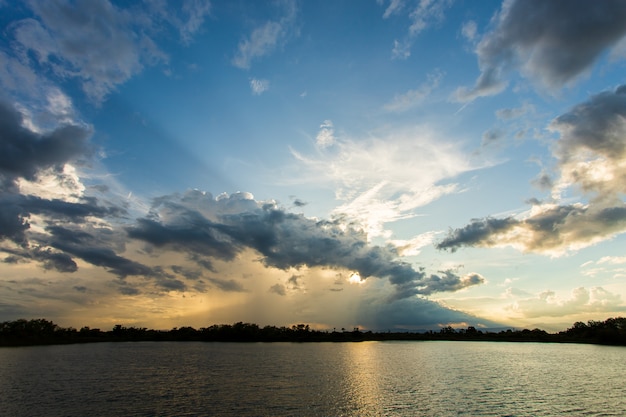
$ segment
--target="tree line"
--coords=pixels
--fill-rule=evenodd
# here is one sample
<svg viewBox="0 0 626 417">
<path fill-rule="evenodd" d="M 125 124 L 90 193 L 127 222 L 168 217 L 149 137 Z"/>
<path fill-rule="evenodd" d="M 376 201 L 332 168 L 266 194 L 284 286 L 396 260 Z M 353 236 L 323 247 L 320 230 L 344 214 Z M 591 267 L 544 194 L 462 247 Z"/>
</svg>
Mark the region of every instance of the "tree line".
<svg viewBox="0 0 626 417">
<path fill-rule="evenodd" d="M 618 317 L 599 321 L 577 322 L 571 327 L 563 331 L 551 333 L 538 329 L 509 329 L 496 332 L 477 329 L 473 326 L 463 329 L 456 329 L 450 326 L 442 328 L 438 331 L 416 332 L 382 332 L 362 331 L 358 328 L 335 330 L 316 330 L 305 324 L 299 324 L 288 327 L 267 326 L 261 327 L 257 324 L 240 322 L 232 324 L 222 324 L 196 329 L 188 326 L 166 330 L 157 330 L 140 327 L 127 327 L 117 324 L 110 330 L 105 331 L 95 328 L 84 327 L 77 329 L 70 327 L 64 328 L 46 319 L 21 319 L 0 323 L 0 346 L 14 346 L 77 343 L 137 341 L 193 341 L 216 342 L 344 342 L 409 340 L 420 341 L 443 340 L 538 342 L 581 343 L 588 343 L 614 345 L 626 345 L 626 318 Z"/>
</svg>

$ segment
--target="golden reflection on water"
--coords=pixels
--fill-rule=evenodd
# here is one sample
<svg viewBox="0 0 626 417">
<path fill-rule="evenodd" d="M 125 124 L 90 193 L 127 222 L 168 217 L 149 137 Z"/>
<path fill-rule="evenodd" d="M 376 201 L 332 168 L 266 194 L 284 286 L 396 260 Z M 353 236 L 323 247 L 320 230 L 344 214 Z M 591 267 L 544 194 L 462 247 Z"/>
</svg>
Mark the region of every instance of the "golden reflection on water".
<svg viewBox="0 0 626 417">
<path fill-rule="evenodd" d="M 345 381 L 345 389 L 346 403 L 349 404 L 350 412 L 355 412 L 355 415 L 380 415 L 380 407 L 383 402 L 383 392 L 381 388 L 381 378 L 384 373 L 380 367 L 384 362 L 380 356 L 381 352 L 377 342 L 363 342 L 357 343 L 346 344 L 345 357 L 343 363 L 343 370 Z"/>
</svg>

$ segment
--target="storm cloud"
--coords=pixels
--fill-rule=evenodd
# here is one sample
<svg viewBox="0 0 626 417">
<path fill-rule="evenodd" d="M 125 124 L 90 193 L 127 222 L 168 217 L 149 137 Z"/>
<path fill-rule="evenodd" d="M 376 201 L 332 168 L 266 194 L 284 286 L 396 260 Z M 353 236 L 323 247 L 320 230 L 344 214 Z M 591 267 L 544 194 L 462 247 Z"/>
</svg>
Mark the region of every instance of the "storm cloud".
<svg viewBox="0 0 626 417">
<path fill-rule="evenodd" d="M 43 169 L 59 167 L 69 161 L 79 157 L 87 157 L 90 152 L 88 140 L 92 133 L 90 128 L 77 125 L 63 125 L 50 132 L 42 133 L 37 133 L 25 127 L 23 117 L 11 104 L 0 101 L 0 175 L 5 187 L 17 178 L 34 179 L 37 173 Z"/>
<path fill-rule="evenodd" d="M 538 82 L 543 87 L 554 90 L 572 82 L 588 71 L 603 52 L 615 45 L 626 33 L 626 3 L 620 0 L 610 0 L 595 2 L 583 0 L 557 0 L 553 1 L 531 0 L 505 1 L 500 12 L 495 18 L 495 28 L 484 36 L 476 47 L 481 73 L 472 89 L 460 88 L 455 95 L 461 101 L 470 101 L 478 97 L 493 95 L 502 91 L 507 86 L 503 75 L 511 69 L 518 69 L 522 75 Z"/>
<path fill-rule="evenodd" d="M 136 225 L 127 228 L 129 237 L 141 240 L 154 246 L 229 261 L 245 249 L 253 249 L 261 255 L 261 261 L 265 266 L 286 270 L 290 268 L 315 267 L 344 269 L 358 273 L 362 279 L 374 277 L 387 279 L 397 289 L 393 299 L 444 291 L 455 291 L 468 286 L 480 284 L 482 280 L 460 278 L 450 271 L 446 271 L 441 277 L 434 275 L 428 276 L 425 271 L 415 269 L 408 263 L 400 261 L 394 248 L 369 245 L 364 231 L 335 221 L 311 219 L 299 214 L 289 213 L 272 202 L 260 202 L 253 199 L 251 195 L 241 193 L 215 199 L 208 193 L 191 191 L 185 195 L 165 197 L 158 200 L 149 218 L 138 219 Z"/>
</svg>

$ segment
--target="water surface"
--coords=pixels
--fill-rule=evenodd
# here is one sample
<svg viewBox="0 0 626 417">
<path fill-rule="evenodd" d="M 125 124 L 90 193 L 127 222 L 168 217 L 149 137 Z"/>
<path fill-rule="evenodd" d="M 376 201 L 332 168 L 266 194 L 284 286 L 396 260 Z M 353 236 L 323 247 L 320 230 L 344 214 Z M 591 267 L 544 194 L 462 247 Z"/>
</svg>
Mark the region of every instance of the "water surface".
<svg viewBox="0 0 626 417">
<path fill-rule="evenodd" d="M 626 348 L 591 345 L 489 342 L 438 342 L 293 343 L 250 344 L 185 342 L 139 342 L 9 348 L 0 348 L 0 416 L 375 416 L 626 416 L 626 389 L 625 380 Z"/>
</svg>

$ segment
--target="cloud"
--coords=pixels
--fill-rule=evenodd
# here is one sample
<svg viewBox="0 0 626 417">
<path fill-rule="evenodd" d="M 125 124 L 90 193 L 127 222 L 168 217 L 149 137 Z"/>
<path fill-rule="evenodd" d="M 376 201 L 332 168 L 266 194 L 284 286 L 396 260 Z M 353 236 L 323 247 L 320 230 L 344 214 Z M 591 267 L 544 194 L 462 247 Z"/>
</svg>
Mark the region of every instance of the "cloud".
<svg viewBox="0 0 626 417">
<path fill-rule="evenodd" d="M 325 120 L 320 126 L 320 130 L 316 137 L 316 145 L 321 148 L 325 148 L 331 146 L 335 143 L 334 129 L 333 124 L 331 120 Z"/>
<path fill-rule="evenodd" d="M 530 112 L 534 110 L 532 106 L 528 104 L 524 104 L 523 106 L 515 108 L 506 108 L 500 109 L 496 111 L 496 117 L 501 120 L 508 120 L 515 119 L 521 117 Z"/>
<path fill-rule="evenodd" d="M 251 62 L 255 59 L 261 58 L 273 52 L 278 45 L 287 41 L 289 37 L 294 35 L 295 31 L 294 25 L 297 14 L 297 6 L 294 0 L 281 3 L 285 5 L 284 14 L 280 19 L 268 21 L 261 25 L 255 28 L 249 36 L 240 41 L 237 52 L 231 62 L 234 66 L 242 69 L 246 69 L 250 68 Z"/>
<path fill-rule="evenodd" d="M 469 41 L 474 41 L 477 35 L 477 25 L 475 21 L 471 20 L 468 21 L 464 23 L 463 23 L 461 31 L 463 37 Z"/>
<path fill-rule="evenodd" d="M 33 179 L 40 170 L 53 167 L 58 167 L 71 160 L 88 154 L 89 150 L 88 140 L 92 133 L 91 128 L 77 125 L 63 125 L 52 131 L 41 134 L 33 132 L 23 126 L 24 118 L 14 107 L 4 102 L 0 102 L 0 129 L 2 133 L 0 140 L 0 173 L 3 182 L 12 182 L 17 178 Z"/>
<path fill-rule="evenodd" d="M 266 91 L 269 90 L 269 81 L 265 79 L 260 79 L 252 78 L 250 81 L 250 86 L 253 94 L 256 95 L 260 95 Z"/>
<path fill-rule="evenodd" d="M 391 102 L 384 105 L 383 108 L 388 111 L 395 112 L 399 112 L 406 111 L 419 105 L 432 93 L 432 91 L 438 87 L 443 77 L 443 73 L 440 71 L 436 71 L 427 75 L 427 81 L 415 90 L 410 90 L 405 93 L 394 96 Z"/>
<path fill-rule="evenodd" d="M 14 40 L 12 45 L 20 63 L 12 60 L 10 72 L 0 73 L 3 83 L 9 83 L 16 79 L 15 72 L 37 65 L 46 68 L 59 79 L 78 79 L 84 92 L 96 104 L 101 103 L 111 92 L 148 66 L 168 62 L 168 57 L 157 45 L 154 38 L 167 25 L 178 29 L 183 42 L 188 43 L 194 33 L 198 31 L 210 9 L 208 2 L 200 1 L 186 1 L 175 8 L 167 8 L 165 3 L 155 3 L 145 7 L 136 6 L 125 9 L 118 7 L 106 0 L 95 2 L 72 2 L 65 0 L 53 0 L 44 2 L 30 1 L 28 5 L 34 16 L 14 22 L 9 31 Z M 37 64 L 30 63 L 31 56 L 36 60 Z"/>
<path fill-rule="evenodd" d="M 389 243 L 395 246 L 396 250 L 400 256 L 416 256 L 421 252 L 421 248 L 431 245 L 437 233 L 435 232 L 427 232 L 419 235 L 409 240 L 391 240 Z"/>
<path fill-rule="evenodd" d="M 450 231 L 447 237 L 437 244 L 437 248 L 455 250 L 463 246 L 495 247 L 500 246 L 512 246 L 524 251 L 547 253 L 557 255 L 598 243 L 626 230 L 626 206 L 621 197 L 626 191 L 626 86 L 621 86 L 612 91 L 605 91 L 576 106 L 550 123 L 549 129 L 561 135 L 553 148 L 560 177 L 554 182 L 543 179 L 546 185 L 553 184 L 552 194 L 555 202 L 541 203 L 536 201 L 529 212 L 518 217 L 474 219 L 467 226 Z M 591 199 L 588 203 L 558 204 L 561 194 L 568 188 L 575 188 Z"/>
<path fill-rule="evenodd" d="M 180 37 L 184 44 L 189 44 L 192 40 L 193 36 L 199 31 L 203 24 L 206 16 L 210 14 L 211 10 L 211 4 L 209 0 L 184 0 L 177 2 L 176 7 L 168 8 L 166 2 L 159 3 L 155 1 L 149 5 L 159 17 L 179 30 Z"/>
<path fill-rule="evenodd" d="M 388 5 L 383 14 L 383 19 L 386 19 L 395 14 L 399 13 L 404 6 L 405 5 L 403 0 L 390 0 Z"/>
<path fill-rule="evenodd" d="M 576 314 L 587 313 L 613 313 L 626 311 L 626 305 L 624 305 L 619 294 L 613 294 L 601 287 L 593 287 L 589 290 L 583 287 L 579 287 L 572 290 L 570 298 L 563 299 L 559 297 L 552 291 L 545 291 L 533 298 L 528 298 L 519 300 L 509 307 L 509 310 L 528 318 L 545 317 L 561 317 Z"/>
<path fill-rule="evenodd" d="M 494 18 L 495 28 L 481 39 L 476 49 L 481 73 L 473 88 L 459 88 L 456 93 L 456 98 L 460 101 L 470 101 L 478 97 L 494 95 L 504 90 L 506 83 L 503 79 L 504 73 L 512 69 L 517 69 L 524 76 L 536 81 L 543 87 L 554 90 L 573 82 L 582 75 L 589 71 L 595 62 L 602 53 L 613 46 L 626 34 L 626 4 L 619 0 L 592 2 L 581 0 L 569 1 L 513 0 L 504 2 L 501 10 Z"/>
<path fill-rule="evenodd" d="M 396 252 L 390 247 L 370 246 L 362 232 L 335 221 L 318 220 L 287 212 L 272 202 L 260 202 L 253 199 L 251 195 L 236 194 L 215 199 L 210 194 L 193 191 L 181 197 L 171 196 L 160 199 L 155 206 L 149 218 L 138 219 L 136 225 L 127 228 L 129 237 L 141 240 L 156 247 L 201 255 L 221 261 L 231 261 L 246 249 L 252 249 L 262 256 L 260 260 L 265 266 L 287 271 L 293 268 L 318 267 L 344 270 L 357 272 L 362 278 L 375 277 L 388 280 L 396 289 L 393 299 L 450 290 L 455 291 L 468 286 L 479 284 L 481 280 L 461 278 L 448 270 L 441 275 L 427 275 L 424 271 L 413 269 L 410 264 L 400 261 Z M 290 286 L 296 285 L 292 279 Z"/>
<path fill-rule="evenodd" d="M 392 55 L 393 59 L 407 59 L 410 55 L 410 50 L 416 37 L 430 26 L 441 22 L 445 18 L 444 13 L 448 7 L 452 4 L 452 0 L 443 0 L 439 1 L 427 0 L 422 0 L 411 2 L 413 6 L 406 6 L 403 1 L 391 0 L 389 5 L 383 14 L 383 18 L 386 19 L 393 15 L 399 14 L 409 7 L 408 17 L 410 24 L 409 23 L 408 33 L 403 41 L 395 40 Z"/>
<path fill-rule="evenodd" d="M 483 133 L 481 144 L 481 147 L 495 146 L 503 140 L 505 136 L 505 132 L 499 129 L 495 128 L 496 129 L 491 129 Z"/>
<path fill-rule="evenodd" d="M 598 199 L 616 199 L 619 194 L 626 192 L 626 85 L 621 85 L 613 91 L 606 91 L 591 97 L 588 101 L 576 106 L 568 112 L 554 119 L 548 129 L 558 133 L 561 137 L 556 146 L 555 155 L 558 159 L 561 176 L 560 187 L 576 185 L 586 192 L 595 194 Z"/>
<path fill-rule="evenodd" d="M 225 280 L 217 278 L 208 278 L 207 280 L 213 284 L 218 288 L 223 291 L 228 292 L 241 292 L 246 291 L 241 284 L 233 280 Z"/>
<path fill-rule="evenodd" d="M 292 150 L 293 155 L 307 171 L 307 176 L 330 182 L 336 187 L 336 198 L 343 202 L 333 211 L 333 215 L 353 221 L 362 226 L 370 238 L 388 235 L 384 224 L 415 216 L 415 209 L 436 200 L 442 196 L 459 191 L 457 185 L 446 181 L 463 172 L 476 169 L 458 144 L 440 137 L 427 126 L 418 126 L 412 129 L 389 131 L 380 136 L 371 135 L 360 139 L 352 139 L 345 135 L 334 140 L 334 146 L 320 149 L 314 156 L 308 157 Z"/>
<path fill-rule="evenodd" d="M 391 303 L 381 303 L 374 299 L 367 303 L 363 303 L 358 313 L 359 319 L 367 328 L 378 330 L 418 330 L 431 329 L 436 325 L 443 327 L 453 323 L 464 323 L 479 327 L 500 327 L 497 323 L 479 318 L 463 312 L 444 307 L 436 302 L 422 298 L 397 300 Z"/>
</svg>

